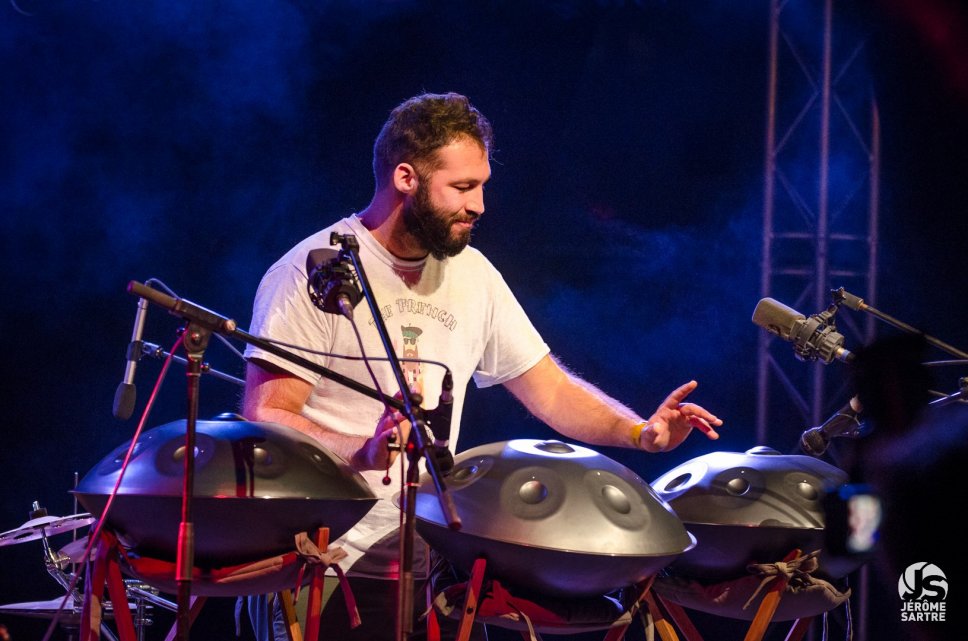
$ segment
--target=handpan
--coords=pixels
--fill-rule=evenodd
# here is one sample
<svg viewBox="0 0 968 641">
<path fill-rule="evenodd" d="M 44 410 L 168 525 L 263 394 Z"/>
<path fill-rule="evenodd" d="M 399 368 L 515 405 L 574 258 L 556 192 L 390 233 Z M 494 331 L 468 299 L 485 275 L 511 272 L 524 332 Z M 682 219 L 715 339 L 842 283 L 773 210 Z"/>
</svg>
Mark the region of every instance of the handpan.
<svg viewBox="0 0 968 641">
<path fill-rule="evenodd" d="M 193 508 L 196 566 L 219 567 L 262 559 L 293 550 L 295 534 L 326 526 L 334 540 L 356 524 L 377 502 L 366 481 L 343 460 L 300 431 L 279 424 L 239 420 L 197 420 Z M 106 522 L 126 547 L 143 556 L 175 561 L 181 513 L 186 421 L 180 420 L 146 431 L 139 440 Z M 130 442 L 115 449 L 90 470 L 74 491 L 79 501 L 88 511 L 100 515 L 117 481 Z"/>
<path fill-rule="evenodd" d="M 463 525 L 459 531 L 449 530 L 428 475 L 422 477 L 415 506 L 417 531 L 441 556 L 468 572 L 477 558 L 485 557 L 493 577 L 549 595 L 571 597 L 599 596 L 650 577 L 696 543 L 677 516 L 640 477 L 619 463 L 585 447 L 561 442 L 520 439 L 483 445 L 456 455 L 454 466 L 445 480 Z"/>
<path fill-rule="evenodd" d="M 800 549 L 805 553 L 820 549 L 818 575 L 838 579 L 863 564 L 861 558 L 833 557 L 825 549 L 825 496 L 846 483 L 847 473 L 817 458 L 799 455 L 782 455 L 768 447 L 757 447 L 744 452 L 715 452 L 692 459 L 667 472 L 652 482 L 652 487 L 673 509 L 697 541 L 696 547 L 673 561 L 668 568 L 670 573 L 707 582 L 731 579 L 747 575 L 747 563 L 769 563 L 781 560 L 793 549 Z"/>
</svg>

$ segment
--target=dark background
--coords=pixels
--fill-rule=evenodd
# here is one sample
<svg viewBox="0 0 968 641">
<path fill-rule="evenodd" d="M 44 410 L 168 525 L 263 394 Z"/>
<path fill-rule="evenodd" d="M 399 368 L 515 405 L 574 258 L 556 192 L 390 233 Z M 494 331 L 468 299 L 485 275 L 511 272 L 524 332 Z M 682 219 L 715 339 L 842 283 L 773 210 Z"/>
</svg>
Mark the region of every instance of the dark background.
<svg viewBox="0 0 968 641">
<path fill-rule="evenodd" d="M 806 422 L 793 411 L 773 417 L 767 443 L 755 442 L 756 328 L 749 320 L 760 294 L 768 2 L 391 1 L 151 2 L 46 2 L 23 0 L 0 5 L 0 157 L 4 294 L 0 331 L 5 364 L 0 531 L 21 526 L 36 499 L 55 515 L 72 514 L 72 480 L 130 437 L 137 421 L 120 422 L 110 413 L 136 306 L 125 283 L 158 278 L 185 298 L 248 325 L 253 293 L 264 270 L 292 244 L 333 220 L 364 207 L 372 193 L 371 144 L 387 113 L 403 99 L 424 91 L 465 93 L 492 120 L 497 136 L 486 213 L 474 242 L 503 273 L 556 354 L 579 373 L 645 414 L 673 388 L 691 378 L 701 381 L 695 399 L 727 420 L 717 444 L 696 436 L 672 453 L 652 457 L 615 449 L 606 452 L 649 480 L 695 456 L 717 450 L 740 451 L 761 443 L 791 453 Z M 961 348 L 968 343 L 963 255 L 968 178 L 968 19 L 955 1 L 868 0 L 836 10 L 838 53 L 863 45 L 843 95 L 876 97 L 883 123 L 878 291 L 858 293 L 879 308 Z M 471 391 L 465 410 L 463 448 L 516 436 L 544 437 L 552 435 L 499 390 Z M 35 541 L 0 549 L 0 603 L 52 599 L 60 589 L 44 572 L 40 543 Z M 148 423 L 149 427 L 185 417 L 182 368 L 174 366 Z M 235 409 L 240 389 L 208 377 L 201 388 L 201 417 Z M 171 347 L 179 321 L 152 307 L 144 339 Z M 896 618 L 900 602 L 889 577 L 871 615 L 872 626 Z M 214 343 L 205 356 L 215 368 L 241 377 L 242 362 Z M 44 625 L 26 619 L 0 616 L 17 640 L 43 636 Z M 137 373 L 141 410 L 160 364 L 144 360 Z M 207 623 L 211 639 L 233 634 L 227 613 Z M 959 373 L 949 367 L 936 380 L 940 390 L 953 391 Z M 817 12 L 819 3 L 797 2 L 791 11 Z"/>
</svg>

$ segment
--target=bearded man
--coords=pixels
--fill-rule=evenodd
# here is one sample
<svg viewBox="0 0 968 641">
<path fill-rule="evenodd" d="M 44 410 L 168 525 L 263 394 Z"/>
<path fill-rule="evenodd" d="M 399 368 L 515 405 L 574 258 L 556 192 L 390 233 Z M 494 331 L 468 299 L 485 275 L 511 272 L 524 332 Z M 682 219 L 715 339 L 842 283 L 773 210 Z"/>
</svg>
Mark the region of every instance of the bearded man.
<svg viewBox="0 0 968 641">
<path fill-rule="evenodd" d="M 419 95 L 394 108 L 375 141 L 373 165 L 376 189 L 366 208 L 301 241 L 267 271 L 256 294 L 251 333 L 330 354 L 361 355 L 384 357 L 385 350 L 367 306 L 361 304 L 353 315 L 360 337 L 347 317 L 319 312 L 307 295 L 307 256 L 311 250 L 329 246 L 331 232 L 356 236 L 361 261 L 387 326 L 404 332 L 391 336 L 398 355 L 402 346 L 424 359 L 445 363 L 453 374 L 453 412 L 450 441 L 452 449 L 459 443 L 461 410 L 470 379 L 480 388 L 501 383 L 533 414 L 565 437 L 593 445 L 637 448 L 649 452 L 665 452 L 681 444 L 695 426 L 715 440 L 720 419 L 698 405 L 682 402 L 697 385 L 693 380 L 672 392 L 647 419 L 571 373 L 558 363 L 495 267 L 480 252 L 469 246 L 472 230 L 484 213 L 484 187 L 490 177 L 491 123 L 462 95 L 450 93 Z M 354 392 L 261 349 L 250 347 L 245 354 L 248 360 L 243 412 L 249 420 L 282 423 L 304 432 L 347 461 L 367 479 L 380 501 L 358 524 L 336 542 L 350 555 L 340 566 L 347 568 L 364 625 L 351 632 L 339 593 L 325 605 L 323 627 L 329 639 L 393 639 L 399 571 L 398 510 L 391 499 L 400 487 L 400 472 L 393 463 L 397 453 L 389 444 L 408 439 L 408 422 L 380 402 Z M 360 382 L 373 380 L 365 362 L 308 353 L 307 358 Z M 418 368 L 423 399 L 439 398 L 444 369 L 427 365 Z M 373 375 L 383 390 L 395 391 L 395 375 L 386 363 L 372 362 Z M 426 577 L 426 554 L 415 553 L 415 578 Z"/>
</svg>

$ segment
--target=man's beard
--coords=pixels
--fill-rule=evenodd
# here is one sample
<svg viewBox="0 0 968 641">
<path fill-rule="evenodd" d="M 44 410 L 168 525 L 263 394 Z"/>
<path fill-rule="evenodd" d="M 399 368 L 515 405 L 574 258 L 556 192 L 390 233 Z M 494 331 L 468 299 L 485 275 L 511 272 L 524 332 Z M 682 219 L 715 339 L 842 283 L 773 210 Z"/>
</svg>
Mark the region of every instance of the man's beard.
<svg viewBox="0 0 968 641">
<path fill-rule="evenodd" d="M 436 208 L 430 200 L 428 191 L 422 180 L 413 198 L 403 211 L 403 221 L 408 232 L 435 258 L 439 260 L 457 255 L 469 244 L 471 237 L 471 229 L 463 230 L 455 236 L 452 232 L 452 225 L 456 222 L 472 222 L 477 216 L 462 216 L 457 213 L 448 213 Z"/>
</svg>

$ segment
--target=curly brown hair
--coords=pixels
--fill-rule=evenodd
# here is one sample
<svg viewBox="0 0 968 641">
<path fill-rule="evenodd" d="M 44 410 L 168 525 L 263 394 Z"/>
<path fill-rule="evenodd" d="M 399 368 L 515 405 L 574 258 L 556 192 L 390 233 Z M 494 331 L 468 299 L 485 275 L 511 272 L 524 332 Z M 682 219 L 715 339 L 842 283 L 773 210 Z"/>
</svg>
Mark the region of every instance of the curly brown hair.
<svg viewBox="0 0 968 641">
<path fill-rule="evenodd" d="M 467 97 L 453 92 L 442 94 L 421 94 L 405 101 L 394 109 L 374 142 L 373 169 L 378 189 L 386 185 L 394 168 L 401 162 L 407 162 L 414 165 L 420 172 L 430 172 L 436 168 L 436 151 L 464 136 L 476 140 L 489 155 L 493 141 L 493 134 L 490 122 L 471 104 Z"/>
</svg>

